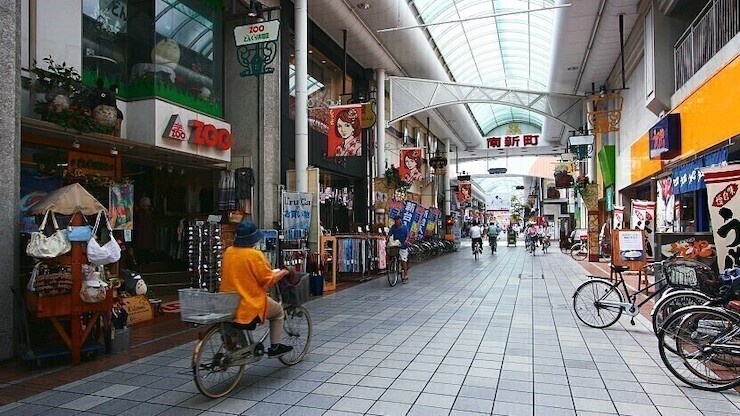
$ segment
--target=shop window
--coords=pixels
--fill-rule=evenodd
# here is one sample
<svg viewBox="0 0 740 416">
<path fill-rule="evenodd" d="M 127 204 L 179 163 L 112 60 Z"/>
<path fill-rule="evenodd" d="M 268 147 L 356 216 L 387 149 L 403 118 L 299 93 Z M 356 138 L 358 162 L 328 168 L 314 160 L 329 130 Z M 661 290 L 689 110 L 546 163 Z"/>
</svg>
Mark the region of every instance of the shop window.
<svg viewBox="0 0 740 416">
<path fill-rule="evenodd" d="M 353 78 L 347 75 L 342 81 L 342 70 L 317 49 L 309 45 L 308 64 L 308 75 L 307 90 L 308 94 L 309 122 L 310 128 L 323 134 L 328 134 L 328 110 L 330 105 L 338 103 L 346 103 L 349 95 L 343 97 L 343 88 L 350 94 L 353 90 Z M 291 119 L 295 120 L 295 45 L 291 41 L 290 48 L 289 73 L 289 103 Z"/>
<path fill-rule="evenodd" d="M 146 0 L 142 1 L 126 0 L 83 0 L 83 70 L 85 83 L 92 85 L 101 77 L 107 85 L 114 83 L 118 84 L 118 96 L 124 99 L 141 99 L 155 96 L 209 115 L 219 117 L 223 116 L 222 99 L 222 20 L 220 3 L 206 0 Z"/>
</svg>

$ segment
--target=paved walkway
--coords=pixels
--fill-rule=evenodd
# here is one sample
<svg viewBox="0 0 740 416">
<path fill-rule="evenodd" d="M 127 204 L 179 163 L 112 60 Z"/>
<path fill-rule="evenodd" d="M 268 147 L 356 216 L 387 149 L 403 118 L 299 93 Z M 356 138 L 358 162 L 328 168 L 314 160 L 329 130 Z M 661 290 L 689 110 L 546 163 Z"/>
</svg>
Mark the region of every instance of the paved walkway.
<svg viewBox="0 0 740 416">
<path fill-rule="evenodd" d="M 559 252 L 533 257 L 520 248 L 501 247 L 496 257 L 487 252 L 475 263 L 468 248 L 412 268 L 410 283 L 390 288 L 383 278 L 308 303 L 314 325 L 313 349 L 304 362 L 288 369 L 275 360 L 266 360 L 249 369 L 235 392 L 228 399 L 208 400 L 196 392 L 189 370 L 193 342 L 2 407 L 3 414 L 32 415 L 103 414 L 150 415 L 242 414 L 251 415 L 473 415 L 593 415 L 597 414 L 652 415 L 740 415 L 740 393 L 707 393 L 676 384 L 663 368 L 648 321 L 640 317 L 636 326 L 631 326 L 627 317 L 608 330 L 591 329 L 577 322 L 571 308 L 573 290 L 584 278 L 584 272 L 576 262 Z"/>
</svg>

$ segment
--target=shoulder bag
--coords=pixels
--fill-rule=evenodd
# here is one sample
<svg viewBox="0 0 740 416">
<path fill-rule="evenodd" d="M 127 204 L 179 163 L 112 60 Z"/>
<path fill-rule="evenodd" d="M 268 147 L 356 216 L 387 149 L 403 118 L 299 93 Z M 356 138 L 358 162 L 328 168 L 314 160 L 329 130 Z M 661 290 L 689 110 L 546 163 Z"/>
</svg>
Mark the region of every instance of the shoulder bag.
<svg viewBox="0 0 740 416">
<path fill-rule="evenodd" d="M 75 212 L 70 220 L 70 224 L 67 228 L 67 236 L 70 241 L 75 242 L 88 242 L 92 236 L 93 227 L 87 223 L 87 218 L 79 212 Z M 86 224 L 77 226 L 71 225 L 72 221 L 77 214 L 81 214 Z"/>
<path fill-rule="evenodd" d="M 52 220 L 55 231 L 51 236 L 45 236 L 45 228 L 50 211 L 47 211 L 38 232 L 31 233 L 31 237 L 26 248 L 26 253 L 30 256 L 36 258 L 54 258 L 65 254 L 71 250 L 71 244 L 67 236 L 67 230 L 60 230 L 53 211 L 51 214 Z"/>
<path fill-rule="evenodd" d="M 92 235 L 87 244 L 87 253 L 88 261 L 93 264 L 99 266 L 117 262 L 120 258 L 121 253 L 121 249 L 113 235 L 110 225 L 106 217 L 104 221 L 109 233 L 110 240 L 101 246 L 96 239 L 97 230 L 101 220 L 102 211 L 98 213 L 95 225 L 92 231 Z"/>
</svg>

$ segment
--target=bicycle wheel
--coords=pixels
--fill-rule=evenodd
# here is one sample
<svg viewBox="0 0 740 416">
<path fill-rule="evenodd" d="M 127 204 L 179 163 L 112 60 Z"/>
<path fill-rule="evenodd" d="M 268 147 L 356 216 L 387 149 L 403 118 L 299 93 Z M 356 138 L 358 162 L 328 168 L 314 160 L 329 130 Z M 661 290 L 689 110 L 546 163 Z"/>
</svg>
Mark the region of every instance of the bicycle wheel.
<svg viewBox="0 0 740 416">
<path fill-rule="evenodd" d="M 473 252 L 474 250 L 474 257 L 477 262 L 479 255 L 477 247 L 474 247 Z"/>
<path fill-rule="evenodd" d="M 596 328 L 605 328 L 610 326 L 617 322 L 621 316 L 623 309 L 619 306 L 609 306 L 598 303 L 603 301 L 612 302 L 623 302 L 622 294 L 616 287 L 609 282 L 599 279 L 592 279 L 580 285 L 577 289 L 573 296 L 573 307 L 579 320 L 591 327 Z"/>
<path fill-rule="evenodd" d="M 283 333 L 281 342 L 282 344 L 292 346 L 293 350 L 286 354 L 278 357 L 281 362 L 286 365 L 293 365 L 299 363 L 305 356 L 309 349 L 310 345 L 312 330 L 312 325 L 310 315 L 308 310 L 302 306 L 296 305 L 292 305 L 285 308 L 284 313 Z"/>
<path fill-rule="evenodd" d="M 652 312 L 652 324 L 654 332 L 657 336 L 664 322 L 676 311 L 684 307 L 691 306 L 702 305 L 710 300 L 709 296 L 701 292 L 690 290 L 680 290 L 678 291 L 673 291 L 663 296 L 655 305 Z M 675 353 L 676 350 L 671 351 Z"/>
<path fill-rule="evenodd" d="M 212 398 L 220 398 L 230 393 L 239 382 L 244 371 L 244 365 L 234 366 L 229 364 L 228 350 L 222 328 L 224 324 L 216 324 L 209 329 L 195 347 L 193 363 L 193 374 L 195 383 L 199 391 L 206 396 Z"/>
<path fill-rule="evenodd" d="M 578 243 L 572 247 L 571 253 L 571 257 L 577 261 L 581 261 L 585 260 L 588 255 L 588 250 L 586 245 L 582 243 Z"/>
<path fill-rule="evenodd" d="M 388 264 L 386 269 L 387 273 L 388 281 L 390 286 L 393 287 L 398 283 L 398 275 L 397 271 L 398 267 L 398 262 L 397 257 L 393 257 L 388 260 Z"/>
<path fill-rule="evenodd" d="M 720 391 L 740 386 L 740 316 L 729 312 L 720 307 L 690 306 L 679 310 L 667 320 L 659 334 L 659 352 L 664 363 L 671 373 L 683 382 L 695 388 L 708 391 Z M 668 343 L 675 343 L 675 353 L 666 347 Z"/>
</svg>

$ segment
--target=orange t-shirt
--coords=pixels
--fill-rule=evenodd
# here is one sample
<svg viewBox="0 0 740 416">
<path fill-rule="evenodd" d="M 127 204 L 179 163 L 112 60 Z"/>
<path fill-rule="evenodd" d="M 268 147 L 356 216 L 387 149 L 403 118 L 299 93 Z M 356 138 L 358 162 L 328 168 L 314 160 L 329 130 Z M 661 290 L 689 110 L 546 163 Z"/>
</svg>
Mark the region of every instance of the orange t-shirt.
<svg viewBox="0 0 740 416">
<path fill-rule="evenodd" d="M 275 275 L 263 253 L 257 249 L 242 247 L 229 247 L 224 253 L 222 265 L 222 278 L 220 286 L 220 292 L 238 292 L 241 297 L 234 321 L 243 324 L 250 324 L 257 316 L 264 323 L 267 309 L 267 289 L 275 283 Z"/>
</svg>

